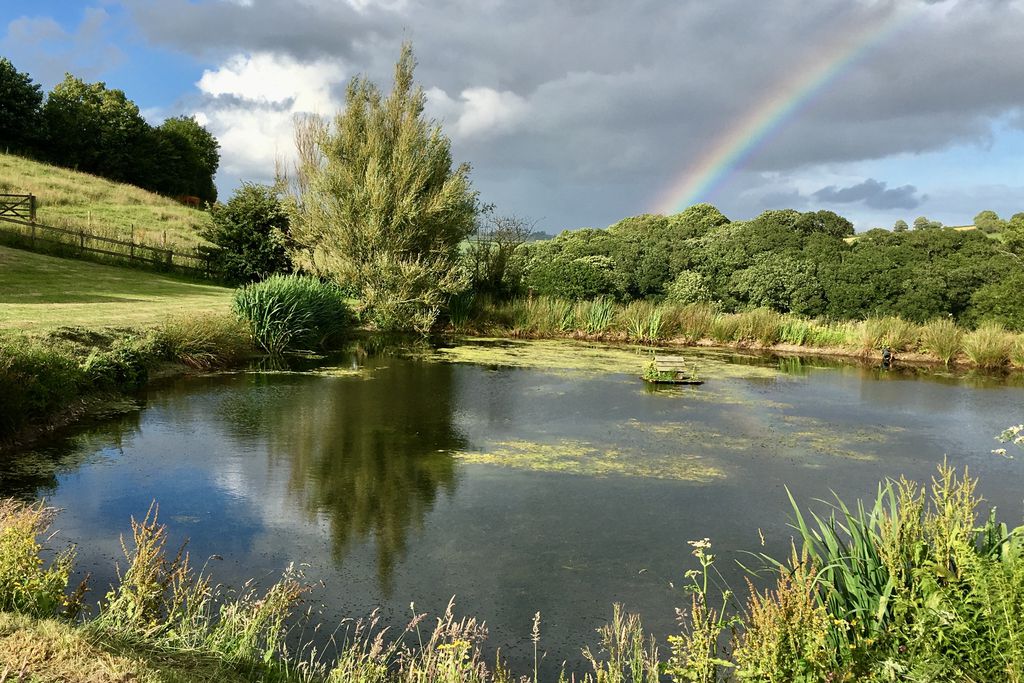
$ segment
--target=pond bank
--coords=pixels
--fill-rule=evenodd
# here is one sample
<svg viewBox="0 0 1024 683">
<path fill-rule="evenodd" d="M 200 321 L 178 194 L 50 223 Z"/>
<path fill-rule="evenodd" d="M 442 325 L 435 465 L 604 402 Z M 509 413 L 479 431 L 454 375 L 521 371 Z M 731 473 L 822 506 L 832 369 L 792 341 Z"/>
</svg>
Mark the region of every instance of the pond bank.
<svg viewBox="0 0 1024 683">
<path fill-rule="evenodd" d="M 103 332 L 76 328 L 62 328 L 45 336 L 13 335 L 0 336 L 0 453 L 16 451 L 40 442 L 89 417 L 120 412 L 130 409 L 131 397 L 142 388 L 160 380 L 238 367 L 248 362 L 256 355 L 248 330 L 231 316 L 210 316 L 196 319 L 174 319 L 152 329 L 125 329 Z"/>
</svg>

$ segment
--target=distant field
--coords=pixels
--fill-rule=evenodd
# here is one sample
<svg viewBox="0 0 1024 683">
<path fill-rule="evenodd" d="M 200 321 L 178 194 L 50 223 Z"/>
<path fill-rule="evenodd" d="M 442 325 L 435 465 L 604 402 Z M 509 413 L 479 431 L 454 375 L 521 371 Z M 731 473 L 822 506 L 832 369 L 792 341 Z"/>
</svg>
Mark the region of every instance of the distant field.
<svg viewBox="0 0 1024 683">
<path fill-rule="evenodd" d="M 36 162 L 14 155 L 0 154 L 0 193 L 33 194 L 37 197 L 37 220 L 41 223 L 84 230 L 96 234 L 158 246 L 180 249 L 191 249 L 206 242 L 198 236 L 198 230 L 209 223 L 209 213 L 184 206 L 172 200 L 130 185 L 117 183 L 88 174 Z"/>
<path fill-rule="evenodd" d="M 17 330 L 36 333 L 67 326 L 95 329 L 152 326 L 173 315 L 229 311 L 232 293 L 231 289 L 210 285 L 192 283 L 148 272 L 38 254 L 0 246 L 0 329 Z"/>
</svg>

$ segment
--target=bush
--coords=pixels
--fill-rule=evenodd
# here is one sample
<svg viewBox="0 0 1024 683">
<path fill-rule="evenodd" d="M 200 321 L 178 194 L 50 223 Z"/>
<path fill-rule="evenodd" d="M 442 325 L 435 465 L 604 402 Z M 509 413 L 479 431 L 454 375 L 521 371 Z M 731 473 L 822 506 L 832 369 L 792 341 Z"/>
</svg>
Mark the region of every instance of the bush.
<svg viewBox="0 0 1024 683">
<path fill-rule="evenodd" d="M 263 281 L 236 289 L 233 305 L 235 314 L 250 325 L 252 337 L 256 344 L 269 353 L 276 354 L 291 350 L 311 350 L 325 348 L 350 327 L 351 315 L 343 293 L 336 285 L 309 276 L 293 275 L 275 275 Z"/>
<path fill-rule="evenodd" d="M 291 262 L 286 251 L 289 219 L 274 188 L 245 182 L 226 204 L 214 206 L 211 212 L 212 226 L 201 235 L 216 246 L 200 248 L 202 252 L 210 255 L 212 266 L 221 277 L 234 284 L 242 284 L 261 280 L 273 274 L 291 272 Z"/>
<path fill-rule="evenodd" d="M 682 270 L 668 285 L 666 289 L 666 302 L 682 305 L 700 303 L 709 303 L 712 299 L 712 293 L 706 284 L 702 275 L 698 272 L 690 270 Z"/>
<path fill-rule="evenodd" d="M 115 340 L 107 350 L 94 349 L 82 364 L 82 370 L 89 385 L 95 388 L 107 390 L 134 390 L 142 387 L 148 379 L 149 368 L 155 358 L 157 351 L 153 337 L 139 338 L 128 337 Z"/>
</svg>

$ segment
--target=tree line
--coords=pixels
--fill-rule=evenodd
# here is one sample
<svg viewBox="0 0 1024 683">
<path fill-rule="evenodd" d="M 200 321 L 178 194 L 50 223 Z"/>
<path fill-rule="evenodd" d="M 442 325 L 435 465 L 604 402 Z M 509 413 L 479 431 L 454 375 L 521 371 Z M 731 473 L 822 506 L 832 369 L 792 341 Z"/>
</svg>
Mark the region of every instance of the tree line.
<svg viewBox="0 0 1024 683">
<path fill-rule="evenodd" d="M 625 219 L 605 229 L 566 231 L 551 241 L 521 245 L 515 253 L 519 263 L 512 273 L 515 290 L 579 300 L 603 296 L 619 300 L 666 299 L 680 303 L 709 302 L 729 312 L 761 307 L 813 317 L 860 319 L 875 315 L 896 315 L 919 322 L 950 316 L 970 326 L 990 319 L 1024 330 L 1024 299 L 1016 295 L 1024 284 L 1024 214 L 1017 214 L 1003 225 L 998 240 L 979 230 L 967 231 L 928 226 L 913 230 L 874 229 L 855 237 L 851 222 L 830 211 L 771 210 L 747 221 L 731 221 L 710 204 L 699 204 L 673 216 L 643 215 Z"/>
<path fill-rule="evenodd" d="M 218 141 L 194 118 L 183 116 L 168 118 L 158 126 L 152 126 L 143 118 L 138 107 L 122 90 L 107 88 L 104 82 L 88 83 L 70 73 L 47 94 L 27 73 L 19 72 L 9 59 L 0 57 L 0 150 L 32 157 L 52 164 L 98 175 L 114 181 L 127 183 L 165 195 L 198 197 L 201 202 L 215 202 L 217 195 L 214 179 L 220 160 Z"/>
</svg>

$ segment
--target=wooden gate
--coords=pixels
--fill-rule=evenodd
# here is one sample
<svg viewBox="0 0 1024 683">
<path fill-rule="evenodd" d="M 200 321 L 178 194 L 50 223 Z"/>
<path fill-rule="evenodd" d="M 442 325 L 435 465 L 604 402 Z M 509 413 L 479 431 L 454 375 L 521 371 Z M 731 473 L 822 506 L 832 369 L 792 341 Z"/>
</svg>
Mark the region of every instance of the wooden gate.
<svg viewBox="0 0 1024 683">
<path fill-rule="evenodd" d="M 0 218 L 14 219 L 32 223 L 34 223 L 36 218 L 36 199 L 34 195 L 0 194 Z"/>
</svg>

